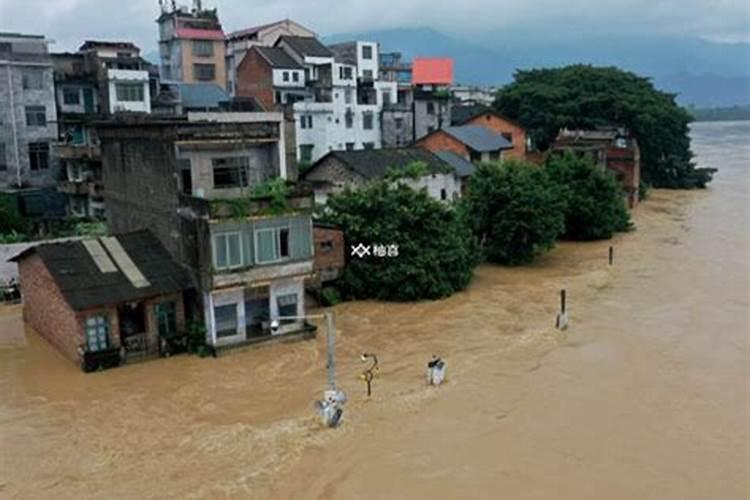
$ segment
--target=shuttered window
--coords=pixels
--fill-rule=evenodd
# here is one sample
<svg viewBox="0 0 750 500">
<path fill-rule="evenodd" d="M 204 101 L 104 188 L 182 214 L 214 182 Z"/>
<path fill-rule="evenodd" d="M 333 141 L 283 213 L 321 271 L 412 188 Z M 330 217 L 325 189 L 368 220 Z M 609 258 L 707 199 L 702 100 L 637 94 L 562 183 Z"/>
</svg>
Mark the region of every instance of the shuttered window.
<svg viewBox="0 0 750 500">
<path fill-rule="evenodd" d="M 89 352 L 94 352 L 107 349 L 108 345 L 108 333 L 109 327 L 107 317 L 103 315 L 98 315 L 87 318 L 85 326 L 86 334 L 86 347 Z"/>
</svg>

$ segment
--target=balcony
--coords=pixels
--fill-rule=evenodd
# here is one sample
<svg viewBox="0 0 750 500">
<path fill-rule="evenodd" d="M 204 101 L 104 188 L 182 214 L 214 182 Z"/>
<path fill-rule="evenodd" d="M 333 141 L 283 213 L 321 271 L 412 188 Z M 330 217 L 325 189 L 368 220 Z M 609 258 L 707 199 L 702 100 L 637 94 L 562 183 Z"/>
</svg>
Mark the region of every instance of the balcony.
<svg viewBox="0 0 750 500">
<path fill-rule="evenodd" d="M 103 194 L 103 189 L 100 181 L 90 180 L 85 180 L 81 181 L 61 181 L 58 186 L 58 191 L 65 194 L 73 196 L 88 196 L 94 198 L 102 198 Z"/>
<path fill-rule="evenodd" d="M 56 143 L 53 147 L 55 155 L 59 158 L 65 160 L 82 160 L 86 159 L 93 160 L 99 160 L 101 157 L 101 150 L 98 145 L 82 144 Z"/>
</svg>

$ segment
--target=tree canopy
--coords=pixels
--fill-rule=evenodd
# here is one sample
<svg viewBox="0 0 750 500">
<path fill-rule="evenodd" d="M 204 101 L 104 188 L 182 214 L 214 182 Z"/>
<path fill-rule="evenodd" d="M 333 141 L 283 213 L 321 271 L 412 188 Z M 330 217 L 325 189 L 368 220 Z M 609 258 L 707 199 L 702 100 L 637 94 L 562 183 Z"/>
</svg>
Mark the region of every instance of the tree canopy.
<svg viewBox="0 0 750 500">
<path fill-rule="evenodd" d="M 596 166 L 592 160 L 586 157 L 580 158 L 569 152 L 561 156 L 550 156 L 544 165 L 550 177 L 558 186 L 559 191 L 565 202 L 565 237 L 575 240 L 591 240 L 611 238 L 615 232 L 627 230 L 631 225 L 622 190 L 612 172 Z"/>
<path fill-rule="evenodd" d="M 676 188 L 704 187 L 711 179 L 713 169 L 697 169 L 692 161 L 688 131 L 691 115 L 675 103 L 675 95 L 657 90 L 649 79 L 614 67 L 595 67 L 587 65 L 574 65 L 561 68 L 522 70 L 515 74 L 514 81 L 500 90 L 494 105 L 499 112 L 521 123 L 535 144 L 542 150 L 546 149 L 562 127 L 587 129 L 609 125 L 626 126 L 637 138 L 641 153 L 642 178 L 657 187 Z"/>
<path fill-rule="evenodd" d="M 479 165 L 470 181 L 468 195 L 465 199 L 466 209 L 470 216 L 475 233 L 482 243 L 487 260 L 501 264 L 516 265 L 528 263 L 541 253 L 553 247 L 556 240 L 564 231 L 564 203 L 557 186 L 553 183 L 544 169 L 532 164 L 517 160 L 508 160 L 499 164 L 489 163 Z"/>
<path fill-rule="evenodd" d="M 398 245 L 398 256 L 378 256 L 350 257 L 342 278 L 341 289 L 346 297 L 358 299 L 373 298 L 381 300 L 407 301 L 445 297 L 467 286 L 472 277 L 478 254 L 476 241 L 459 208 L 436 201 L 420 190 L 416 190 L 399 183 L 380 181 L 356 190 L 349 190 L 329 197 L 321 216 L 324 221 L 342 226 L 348 245 Z"/>
</svg>

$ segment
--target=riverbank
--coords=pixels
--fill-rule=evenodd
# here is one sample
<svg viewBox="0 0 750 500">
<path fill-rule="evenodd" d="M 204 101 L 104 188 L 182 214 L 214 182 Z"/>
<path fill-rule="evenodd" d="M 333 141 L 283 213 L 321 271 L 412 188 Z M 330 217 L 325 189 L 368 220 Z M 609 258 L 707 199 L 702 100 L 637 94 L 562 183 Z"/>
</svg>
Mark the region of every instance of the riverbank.
<svg viewBox="0 0 750 500">
<path fill-rule="evenodd" d="M 527 268 L 481 266 L 469 289 L 446 300 L 414 304 L 350 303 L 337 306 L 339 382 L 350 398 L 341 429 L 321 429 L 311 407 L 325 385 L 325 343 L 322 335 L 314 342 L 268 346 L 213 360 L 182 356 L 85 376 L 31 331 L 23 332 L 18 307 L 0 311 L 0 496 L 12 498 L 516 498 L 698 499 L 747 497 L 748 443 L 748 370 L 750 355 L 747 339 L 750 241 L 746 227 L 748 200 L 747 154 L 733 165 L 724 151 L 739 140 L 723 131 L 697 151 L 722 172 L 707 191 L 656 191 L 635 213 L 636 232 L 620 235 L 612 242 L 564 243 Z M 359 374 L 364 367 L 357 356 L 364 351 L 377 352 L 382 367 L 369 401 Z M 424 366 L 434 352 L 448 362 L 448 382 L 432 389 L 424 383 Z M 568 290 L 572 326 L 564 334 L 553 329 L 560 287 Z M 607 248 L 615 245 L 615 267 L 607 265 Z"/>
</svg>

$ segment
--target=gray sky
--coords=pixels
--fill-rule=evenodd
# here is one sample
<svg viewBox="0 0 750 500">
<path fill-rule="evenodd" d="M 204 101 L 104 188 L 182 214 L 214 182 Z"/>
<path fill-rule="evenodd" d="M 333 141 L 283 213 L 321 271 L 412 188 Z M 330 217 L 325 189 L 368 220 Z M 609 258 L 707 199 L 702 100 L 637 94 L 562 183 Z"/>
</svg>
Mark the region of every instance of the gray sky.
<svg viewBox="0 0 750 500">
<path fill-rule="evenodd" d="M 564 37 L 595 35 L 695 36 L 720 41 L 750 41 L 750 3 L 746 0 L 463 0 L 450 2 L 432 0 L 204 0 L 204 6 L 217 8 L 226 32 L 289 17 L 307 26 L 322 35 L 402 27 L 432 27 L 447 34 L 464 38 L 478 32 L 486 34 L 509 32 L 536 37 L 548 37 L 552 34 Z M 52 51 L 74 50 L 85 39 L 131 40 L 147 52 L 156 49 L 156 25 L 154 21 L 158 13 L 158 0 L 0 0 L 0 31 L 13 31 L 46 35 L 55 41 Z M 178 0 L 178 4 L 190 4 L 191 0 Z"/>
</svg>

